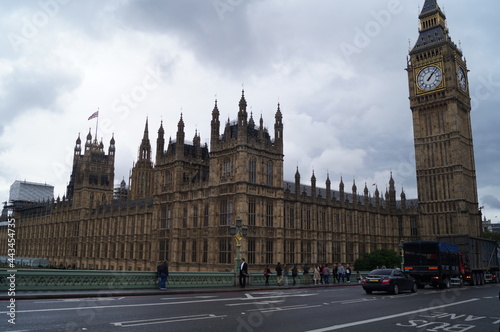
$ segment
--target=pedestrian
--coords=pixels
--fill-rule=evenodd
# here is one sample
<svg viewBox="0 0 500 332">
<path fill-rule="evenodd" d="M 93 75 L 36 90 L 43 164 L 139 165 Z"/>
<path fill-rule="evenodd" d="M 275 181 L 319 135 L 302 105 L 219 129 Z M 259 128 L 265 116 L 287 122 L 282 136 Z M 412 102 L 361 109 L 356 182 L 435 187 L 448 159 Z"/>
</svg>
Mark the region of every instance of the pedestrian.
<svg viewBox="0 0 500 332">
<path fill-rule="evenodd" d="M 333 264 L 331 271 L 331 276 L 333 276 L 332 281 L 333 284 L 335 284 L 337 279 L 337 265 L 335 264 Z"/>
<path fill-rule="evenodd" d="M 340 263 L 339 262 L 337 269 L 337 278 L 339 283 L 340 283 L 340 279 L 342 279 L 342 282 L 345 283 L 345 270 L 344 266 Z"/>
<path fill-rule="evenodd" d="M 307 285 L 310 283 L 309 267 L 307 263 L 303 265 L 303 272 L 304 284 Z"/>
<path fill-rule="evenodd" d="M 161 290 L 165 290 L 166 288 L 166 284 L 169 273 L 168 269 L 168 265 L 166 261 L 162 261 L 160 265 L 157 266 L 157 273 L 159 284 L 159 289 Z"/>
<path fill-rule="evenodd" d="M 285 287 L 288 287 L 288 279 L 290 275 L 289 266 L 285 264 L 283 267 L 284 284 Z"/>
<path fill-rule="evenodd" d="M 281 265 L 279 261 L 276 267 L 277 278 L 277 282 L 280 287 L 283 279 L 283 273 L 282 275 L 283 270 Z"/>
<path fill-rule="evenodd" d="M 329 284 L 329 280 L 330 274 L 331 273 L 329 268 L 325 263 L 323 270 L 323 275 L 325 284 Z"/>
<path fill-rule="evenodd" d="M 292 269 L 292 272 L 293 286 L 297 285 L 296 284 L 296 279 L 298 276 L 298 271 L 297 266 L 295 263 Z"/>
<path fill-rule="evenodd" d="M 350 283 L 350 277 L 352 272 L 350 267 L 349 264 L 347 264 L 345 269 L 346 279 L 347 283 Z"/>
<path fill-rule="evenodd" d="M 314 266 L 314 270 L 313 275 L 314 285 L 318 285 L 320 280 L 320 273 L 319 268 L 316 264 L 316 266 Z"/>
<path fill-rule="evenodd" d="M 245 288 L 246 284 L 246 280 L 248 273 L 248 265 L 243 257 L 241 260 L 242 262 L 240 266 L 239 280 L 240 288 Z"/>
<path fill-rule="evenodd" d="M 268 286 L 269 286 L 269 278 L 270 274 L 272 274 L 270 269 L 268 264 L 267 266 L 266 264 L 266 266 L 263 273 L 265 277 L 265 285 Z"/>
</svg>

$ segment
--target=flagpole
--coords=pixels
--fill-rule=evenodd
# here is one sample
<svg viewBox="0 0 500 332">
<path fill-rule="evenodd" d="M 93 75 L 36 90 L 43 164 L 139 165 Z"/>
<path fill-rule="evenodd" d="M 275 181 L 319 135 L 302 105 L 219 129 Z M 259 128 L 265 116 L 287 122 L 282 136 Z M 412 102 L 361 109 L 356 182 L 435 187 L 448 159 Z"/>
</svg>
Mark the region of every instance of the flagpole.
<svg viewBox="0 0 500 332">
<path fill-rule="evenodd" d="M 97 142 L 97 138 L 98 124 L 99 110 L 99 109 L 98 107 L 98 109 L 96 124 L 96 131 L 95 138 Z"/>
</svg>

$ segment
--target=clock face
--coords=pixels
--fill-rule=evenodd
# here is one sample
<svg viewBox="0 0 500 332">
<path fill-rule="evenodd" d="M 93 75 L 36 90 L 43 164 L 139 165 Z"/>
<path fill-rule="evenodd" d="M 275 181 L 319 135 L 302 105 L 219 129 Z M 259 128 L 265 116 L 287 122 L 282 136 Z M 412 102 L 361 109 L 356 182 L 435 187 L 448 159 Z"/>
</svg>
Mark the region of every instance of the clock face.
<svg viewBox="0 0 500 332">
<path fill-rule="evenodd" d="M 442 71 L 436 66 L 428 66 L 420 71 L 418 75 L 417 80 L 418 85 L 422 90 L 429 91 L 435 89 L 441 83 L 442 79 Z"/>
<path fill-rule="evenodd" d="M 467 87 L 467 82 L 465 72 L 462 68 L 463 67 L 458 67 L 457 74 L 458 83 L 460 88 L 464 91 L 466 91 Z"/>
</svg>

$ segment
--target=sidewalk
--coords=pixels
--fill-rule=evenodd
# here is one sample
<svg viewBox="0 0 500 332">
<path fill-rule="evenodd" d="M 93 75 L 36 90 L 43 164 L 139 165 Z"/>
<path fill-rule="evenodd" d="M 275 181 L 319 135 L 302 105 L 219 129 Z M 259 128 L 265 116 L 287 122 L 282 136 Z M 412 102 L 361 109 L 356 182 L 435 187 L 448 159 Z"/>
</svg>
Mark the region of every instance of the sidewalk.
<svg viewBox="0 0 500 332">
<path fill-rule="evenodd" d="M 355 282 L 353 283 L 347 283 L 323 285 L 305 285 L 287 286 L 289 287 L 275 285 L 265 286 L 249 286 L 242 288 L 237 286 L 229 287 L 204 287 L 182 288 L 167 288 L 166 290 L 152 289 L 116 289 L 88 290 L 34 291 L 16 291 L 14 296 L 7 296 L 4 291 L 0 296 L 0 301 L 9 300 L 13 298 L 16 300 L 61 298 L 102 298 L 122 296 L 134 296 L 157 295 L 197 294 L 227 292 L 239 292 L 279 290 L 288 289 L 321 289 L 334 287 L 359 286 L 359 283 Z"/>
</svg>

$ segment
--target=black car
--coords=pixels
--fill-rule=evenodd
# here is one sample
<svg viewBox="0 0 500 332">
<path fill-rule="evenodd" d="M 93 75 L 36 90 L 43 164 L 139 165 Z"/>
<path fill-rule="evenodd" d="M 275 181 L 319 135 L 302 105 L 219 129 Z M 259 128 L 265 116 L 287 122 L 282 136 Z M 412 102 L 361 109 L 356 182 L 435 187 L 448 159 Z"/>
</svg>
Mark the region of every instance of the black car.
<svg viewBox="0 0 500 332">
<path fill-rule="evenodd" d="M 417 290 L 417 286 L 415 280 L 411 277 L 407 275 L 402 271 L 398 269 L 377 269 L 370 272 L 367 277 L 363 279 L 362 286 L 366 293 L 370 294 L 374 291 L 385 291 L 394 294 L 399 294 L 400 291 L 410 291 L 414 294 Z"/>
</svg>

